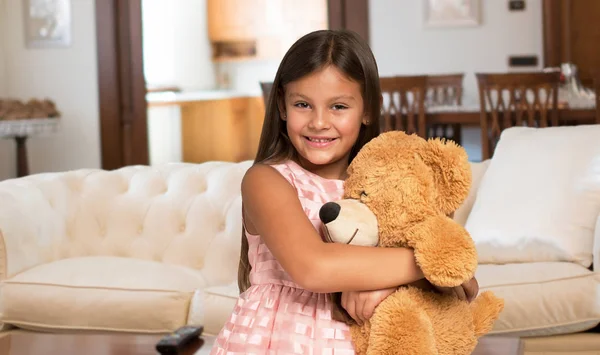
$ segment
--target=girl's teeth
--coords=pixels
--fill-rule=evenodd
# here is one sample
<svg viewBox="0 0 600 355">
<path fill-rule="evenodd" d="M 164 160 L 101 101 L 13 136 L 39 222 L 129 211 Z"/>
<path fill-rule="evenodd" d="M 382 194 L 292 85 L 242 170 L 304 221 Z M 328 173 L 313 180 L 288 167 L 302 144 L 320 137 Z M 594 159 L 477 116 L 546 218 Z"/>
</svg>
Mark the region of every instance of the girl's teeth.
<svg viewBox="0 0 600 355">
<path fill-rule="evenodd" d="M 310 141 L 321 143 L 324 143 L 332 141 L 334 139 L 319 139 L 309 138 Z"/>
</svg>

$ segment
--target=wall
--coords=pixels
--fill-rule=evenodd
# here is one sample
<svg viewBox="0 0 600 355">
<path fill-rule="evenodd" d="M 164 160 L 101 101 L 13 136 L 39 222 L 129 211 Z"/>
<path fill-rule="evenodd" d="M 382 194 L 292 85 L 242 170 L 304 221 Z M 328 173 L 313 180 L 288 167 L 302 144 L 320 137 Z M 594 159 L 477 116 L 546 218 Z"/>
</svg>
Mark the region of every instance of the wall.
<svg viewBox="0 0 600 355">
<path fill-rule="evenodd" d="M 208 39 L 206 8 L 206 0 L 179 0 L 175 1 L 153 0 L 142 0 L 143 41 L 145 76 L 149 86 L 166 86 L 175 85 L 185 90 L 194 90 L 213 89 L 215 85 L 215 75 L 211 55 L 211 48 Z"/>
<path fill-rule="evenodd" d="M 148 87 L 176 86 L 185 91 L 213 90 L 217 87 L 215 68 L 211 59 L 211 48 L 208 37 L 206 0 L 179 0 L 175 1 L 153 0 L 142 0 L 142 19 L 144 74 Z M 148 109 L 147 117 L 148 121 L 149 163 L 153 165 L 177 161 L 181 161 L 181 130 L 180 111 L 178 107 L 153 107 Z"/>
<path fill-rule="evenodd" d="M 507 63 L 509 55 L 533 54 L 538 56 L 538 62 L 543 64 L 543 36 L 541 0 L 530 0 L 526 2 L 526 10 L 521 12 L 509 12 L 507 1 L 493 1 L 480 0 L 482 24 L 476 27 L 452 28 L 423 28 L 424 11 L 423 0 L 371 0 L 369 4 L 370 38 L 371 47 L 378 61 L 380 76 L 409 74 L 465 72 L 464 87 L 465 91 L 464 104 L 478 103 L 478 95 L 474 72 L 480 71 L 499 72 L 510 70 Z M 469 152 L 470 160 L 480 160 L 479 129 L 467 129 L 463 132 L 464 138 L 463 143 Z M 536 70 L 542 67 L 526 69 Z"/>
<path fill-rule="evenodd" d="M 14 144 L 8 140 L 0 139 L 0 180 L 3 180 L 3 175 L 5 175 L 14 168 L 14 160 L 6 158 L 15 154 Z M 4 39 L 5 36 L 0 33 L 0 98 L 7 96 L 6 87 L 6 74 L 4 48 L 5 48 Z M 5 8 L 5 0 L 0 0 L 0 31 L 4 31 Z"/>
<path fill-rule="evenodd" d="M 28 142 L 30 172 L 35 173 L 100 167 L 100 149 L 95 18 L 95 0 L 79 0 L 71 2 L 72 20 L 72 44 L 69 48 L 46 49 L 29 49 L 25 47 L 23 32 L 23 8 L 21 0 L 4 0 L 0 11 L 3 15 L 0 33 L 3 38 L 3 56 L 6 82 L 4 94 L 23 100 L 47 97 L 54 100 L 62 114 L 60 131 L 56 134 L 40 137 L 32 137 Z M 0 147 L 0 179 L 14 177 L 16 173 L 14 147 L 6 140 Z"/>
<path fill-rule="evenodd" d="M 143 10 L 143 29 L 145 77 L 150 87 L 175 85 L 185 91 L 228 89 L 251 95 L 261 95 L 259 81 L 273 81 L 280 59 L 239 61 L 215 63 L 211 60 L 211 46 L 208 37 L 207 5 L 205 0 L 179 0 L 175 1 L 155 0 L 142 0 Z M 271 2 L 268 7 L 267 22 L 270 14 L 274 17 L 283 15 L 276 13 L 277 9 L 282 9 L 282 3 L 289 0 Z M 302 4 L 307 7 L 326 6 L 325 0 L 316 0 Z M 319 22 L 325 11 L 320 10 L 313 15 Z M 222 78 L 228 84 L 220 85 L 218 77 Z M 305 26 L 312 27 L 315 20 L 309 17 L 312 22 Z"/>
<path fill-rule="evenodd" d="M 6 92 L 5 93 L 6 87 L 6 76 L 4 54 L 4 36 L 0 34 L 0 98 L 5 96 Z M 1 27 L 4 22 L 5 13 L 4 12 L 4 4 L 5 0 L 0 0 L 0 30 L 4 27 Z"/>
<path fill-rule="evenodd" d="M 279 65 L 280 60 L 255 60 L 244 62 L 226 62 L 216 64 L 216 68 L 227 75 L 229 82 L 229 88 L 253 96 L 258 96 L 263 95 L 260 86 L 260 81 L 269 82 L 273 81 Z"/>
<path fill-rule="evenodd" d="M 371 0 L 369 5 L 371 45 L 378 62 L 380 75 L 466 72 L 465 84 L 465 95 L 467 102 L 478 102 L 477 87 L 473 73 L 477 71 L 508 71 L 508 55 L 534 54 L 538 56 L 539 63 L 543 63 L 542 0 L 530 0 L 526 2 L 526 10 L 522 12 L 509 12 L 507 1 L 481 1 L 482 9 L 482 25 L 475 27 L 453 28 L 424 28 L 422 22 L 424 10 L 423 1 L 405 0 Z M 527 70 L 537 70 L 540 67 Z"/>
</svg>

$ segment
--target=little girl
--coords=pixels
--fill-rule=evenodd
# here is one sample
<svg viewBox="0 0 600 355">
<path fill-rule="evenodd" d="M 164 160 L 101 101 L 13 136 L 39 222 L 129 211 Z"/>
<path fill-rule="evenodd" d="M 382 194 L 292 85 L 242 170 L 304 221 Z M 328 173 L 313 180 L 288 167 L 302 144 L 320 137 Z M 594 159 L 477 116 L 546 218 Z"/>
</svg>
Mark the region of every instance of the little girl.
<svg viewBox="0 0 600 355">
<path fill-rule="evenodd" d="M 361 147 L 378 134 L 381 97 L 377 64 L 370 49 L 359 36 L 347 31 L 322 30 L 310 33 L 299 39 L 285 55 L 276 74 L 267 105 L 265 119 L 255 163 L 247 172 L 242 182 L 243 218 L 244 231 L 238 280 L 241 294 L 231 316 L 217 338 L 211 354 L 355 354 L 347 324 L 332 320 L 328 293 L 343 292 L 342 305 L 356 321 L 361 322 L 368 318 L 376 306 L 399 286 L 424 278 L 416 264 L 412 250 L 399 248 L 377 248 L 325 243 L 320 234 L 319 208 L 326 202 L 341 199 L 347 166 Z M 463 296 L 472 297 L 474 286 L 460 288 Z"/>
</svg>

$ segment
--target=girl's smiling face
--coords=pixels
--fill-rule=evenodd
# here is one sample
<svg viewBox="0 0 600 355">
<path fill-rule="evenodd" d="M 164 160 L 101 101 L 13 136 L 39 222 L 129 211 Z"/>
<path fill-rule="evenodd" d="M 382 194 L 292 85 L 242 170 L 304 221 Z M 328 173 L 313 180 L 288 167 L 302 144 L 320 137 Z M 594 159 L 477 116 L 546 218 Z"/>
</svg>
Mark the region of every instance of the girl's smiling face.
<svg viewBox="0 0 600 355">
<path fill-rule="evenodd" d="M 364 113 L 364 107 L 360 84 L 351 80 L 334 66 L 330 65 L 285 86 L 285 108 L 281 115 L 286 122 L 288 135 L 299 156 L 300 164 L 310 171 L 319 172 L 327 178 L 340 178 L 345 172 L 351 150 L 358 138 L 361 126 L 368 123 Z"/>
</svg>

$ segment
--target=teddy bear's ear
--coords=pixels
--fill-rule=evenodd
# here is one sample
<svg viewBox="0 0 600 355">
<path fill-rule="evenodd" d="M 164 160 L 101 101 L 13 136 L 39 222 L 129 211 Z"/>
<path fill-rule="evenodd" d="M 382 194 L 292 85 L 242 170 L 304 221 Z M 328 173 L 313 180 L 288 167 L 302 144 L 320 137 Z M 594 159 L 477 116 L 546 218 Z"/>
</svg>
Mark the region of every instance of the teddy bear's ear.
<svg viewBox="0 0 600 355">
<path fill-rule="evenodd" d="M 463 147 L 459 146 L 453 141 L 440 138 L 432 138 L 427 141 L 428 148 L 421 153 L 421 158 L 432 170 L 434 174 L 434 179 L 437 189 L 437 203 L 445 214 L 450 214 L 459 208 L 468 195 L 472 179 L 470 166 L 467 154 Z"/>
</svg>

